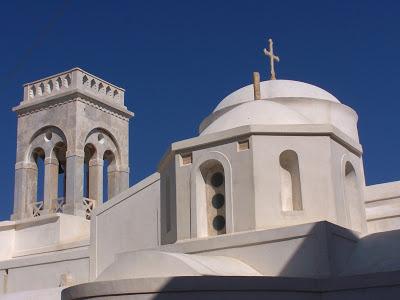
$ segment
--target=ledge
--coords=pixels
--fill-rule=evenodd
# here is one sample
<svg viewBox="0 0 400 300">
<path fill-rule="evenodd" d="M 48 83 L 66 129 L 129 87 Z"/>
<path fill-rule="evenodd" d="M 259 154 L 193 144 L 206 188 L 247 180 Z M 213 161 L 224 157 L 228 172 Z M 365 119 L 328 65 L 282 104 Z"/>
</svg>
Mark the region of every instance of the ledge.
<svg viewBox="0 0 400 300">
<path fill-rule="evenodd" d="M 96 105 L 103 107 L 113 112 L 121 115 L 126 118 L 130 118 L 134 116 L 134 113 L 128 110 L 125 106 L 117 105 L 111 102 L 107 102 L 88 93 L 84 90 L 77 88 L 61 93 L 40 100 L 29 102 L 22 102 L 17 106 L 12 108 L 12 110 L 20 115 L 28 114 L 33 111 L 44 109 L 50 106 L 59 105 L 69 101 L 80 101 L 85 100 L 91 102 Z M 80 99 L 81 96 L 84 99 Z"/>
<path fill-rule="evenodd" d="M 11 259 L 3 261 L 0 261 L 0 269 L 5 269 L 23 267 L 44 264 L 48 264 L 62 261 L 82 259 L 86 258 L 89 259 L 89 251 L 87 246 L 78 248 L 41 254 Z"/>
<path fill-rule="evenodd" d="M 94 282 L 78 285 L 67 288 L 62 291 L 62 299 L 66 300 L 95 298 L 105 296 L 112 296 L 116 298 L 123 295 L 132 295 L 155 294 L 166 299 L 173 299 L 179 295 L 179 299 L 188 298 L 207 298 L 211 295 L 213 299 L 227 299 L 264 299 L 269 296 L 274 299 L 300 299 L 319 299 L 326 296 L 330 299 L 348 299 L 352 298 L 363 299 L 368 295 L 367 291 L 362 289 L 386 288 L 386 292 L 392 291 L 393 299 L 398 298 L 398 291 L 392 288 L 400 286 L 400 271 L 367 274 L 324 279 L 257 276 L 196 276 L 153 278 L 141 278 L 112 281 Z M 374 295 L 381 293 L 383 291 L 375 291 Z M 381 295 L 389 296 L 388 292 Z M 326 295 L 322 293 L 336 293 Z"/>
<path fill-rule="evenodd" d="M 176 153 L 185 152 L 189 149 L 205 147 L 210 144 L 220 144 L 226 141 L 246 136 L 257 135 L 284 136 L 328 136 L 332 139 L 345 147 L 358 156 L 361 156 L 363 152 L 361 145 L 333 125 L 327 124 L 311 124 L 309 125 L 247 125 L 219 132 L 195 137 L 173 143 L 162 158 L 158 166 L 159 171 L 161 169 L 165 161 L 169 160 L 170 157 Z"/>
</svg>

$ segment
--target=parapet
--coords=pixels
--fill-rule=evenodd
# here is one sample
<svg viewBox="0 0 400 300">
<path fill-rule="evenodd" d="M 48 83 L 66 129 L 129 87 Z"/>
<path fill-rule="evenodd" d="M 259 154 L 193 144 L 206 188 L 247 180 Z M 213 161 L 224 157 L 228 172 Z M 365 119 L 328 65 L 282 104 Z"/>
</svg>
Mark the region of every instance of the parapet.
<svg viewBox="0 0 400 300">
<path fill-rule="evenodd" d="M 48 77 L 32 82 L 24 84 L 24 95 L 22 105 L 27 105 L 62 96 L 67 93 L 72 92 L 81 92 L 109 104 L 113 106 L 120 106 L 124 107 L 124 96 L 125 90 L 95 76 L 79 68 L 75 68 L 49 77 Z"/>
</svg>

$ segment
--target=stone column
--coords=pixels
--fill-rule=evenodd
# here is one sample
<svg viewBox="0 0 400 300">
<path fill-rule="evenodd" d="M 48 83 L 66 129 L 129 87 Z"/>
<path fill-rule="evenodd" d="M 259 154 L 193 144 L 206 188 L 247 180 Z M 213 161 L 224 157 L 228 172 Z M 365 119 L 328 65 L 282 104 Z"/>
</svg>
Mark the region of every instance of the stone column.
<svg viewBox="0 0 400 300">
<path fill-rule="evenodd" d="M 58 179 L 59 163 L 57 159 L 48 157 L 44 162 L 45 166 L 44 185 L 44 209 L 46 213 L 51 213 L 53 205 L 52 201 L 58 198 Z"/>
<path fill-rule="evenodd" d="M 29 205 L 37 201 L 37 183 L 38 169 L 36 163 L 26 162 L 17 162 L 15 165 L 15 177 L 14 200 L 14 207 L 13 214 L 11 217 L 12 220 L 17 220 L 22 219 L 26 217 L 30 217 L 30 214 L 28 210 Z"/>
<path fill-rule="evenodd" d="M 66 156 L 66 202 L 63 209 L 64 213 L 76 215 L 85 216 L 85 208 L 83 204 L 83 183 L 84 161 L 84 151 L 67 151 Z"/>
<path fill-rule="evenodd" d="M 103 202 L 103 160 L 97 159 L 96 158 L 90 160 L 88 165 L 89 169 L 88 175 L 89 179 L 89 186 L 88 184 L 89 192 L 89 198 L 95 200 L 97 200 L 98 205 L 99 204 Z"/>
<path fill-rule="evenodd" d="M 107 171 L 108 183 L 108 199 L 110 199 L 125 190 L 129 187 L 129 167 L 123 167 L 109 166 Z"/>
</svg>

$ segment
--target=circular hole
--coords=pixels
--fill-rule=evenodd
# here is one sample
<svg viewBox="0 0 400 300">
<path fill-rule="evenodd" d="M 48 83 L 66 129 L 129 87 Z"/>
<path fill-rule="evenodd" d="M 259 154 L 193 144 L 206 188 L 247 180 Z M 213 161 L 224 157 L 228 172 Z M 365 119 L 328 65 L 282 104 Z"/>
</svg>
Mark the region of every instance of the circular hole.
<svg viewBox="0 0 400 300">
<path fill-rule="evenodd" d="M 51 131 L 47 131 L 45 134 L 44 138 L 46 142 L 49 142 L 52 138 L 52 132 Z"/>
<path fill-rule="evenodd" d="M 101 134 L 98 134 L 98 141 L 100 144 L 104 144 L 105 140 L 103 134 L 99 133 Z"/>
<path fill-rule="evenodd" d="M 215 209 L 219 209 L 220 208 L 224 205 L 225 201 L 225 199 L 224 195 L 220 194 L 217 194 L 212 197 L 212 204 Z"/>
<path fill-rule="evenodd" d="M 214 187 L 218 187 L 222 185 L 224 182 L 224 175 L 220 172 L 216 172 L 218 173 L 213 174 L 211 178 L 211 183 Z"/>
<path fill-rule="evenodd" d="M 215 230 L 220 231 L 225 228 L 225 218 L 222 216 L 219 215 L 217 216 L 213 219 L 213 226 Z"/>
</svg>

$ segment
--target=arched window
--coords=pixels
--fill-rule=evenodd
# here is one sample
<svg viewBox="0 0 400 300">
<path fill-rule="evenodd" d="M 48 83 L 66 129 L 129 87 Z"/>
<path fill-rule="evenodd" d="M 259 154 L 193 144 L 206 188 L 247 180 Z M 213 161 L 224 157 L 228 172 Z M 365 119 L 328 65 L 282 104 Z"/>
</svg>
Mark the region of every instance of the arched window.
<svg viewBox="0 0 400 300">
<path fill-rule="evenodd" d="M 104 202 L 116 195 L 115 190 L 115 185 L 117 184 L 115 181 L 115 173 L 114 175 L 115 167 L 115 157 L 112 151 L 108 150 L 104 152 L 103 161 L 104 161 L 103 174 L 103 202 Z"/>
<path fill-rule="evenodd" d="M 95 147 L 91 144 L 87 144 L 84 148 L 84 170 L 83 191 L 83 195 L 85 198 L 89 198 L 95 200 L 99 200 L 95 195 L 95 191 L 96 187 L 95 184 L 98 184 L 95 182 L 93 182 L 94 178 L 94 174 L 90 174 L 95 170 L 89 166 L 90 162 L 95 156 L 96 151 Z"/>
<path fill-rule="evenodd" d="M 354 229 L 360 231 L 362 230 L 361 209 L 362 209 L 361 204 L 361 198 L 357 176 L 354 167 L 348 160 L 344 167 L 344 186 L 346 202 L 347 203 L 350 222 L 350 226 Z"/>
<path fill-rule="evenodd" d="M 35 176 L 32 179 L 34 191 L 34 195 L 36 195 L 35 200 L 35 202 L 39 202 L 44 200 L 44 183 L 45 169 L 44 165 L 45 153 L 43 149 L 41 148 L 37 148 L 33 150 L 32 155 L 33 161 L 36 163 L 37 169 Z"/>
<path fill-rule="evenodd" d="M 100 203 L 106 201 L 121 192 L 120 189 L 121 181 L 120 170 L 118 169 L 120 165 L 120 157 L 117 143 L 112 135 L 107 131 L 101 128 L 96 128 L 90 131 L 85 141 L 85 145 L 84 150 L 85 154 L 84 165 L 84 197 L 91 200 L 95 200 Z"/>
<path fill-rule="evenodd" d="M 280 163 L 281 189 L 281 195 L 282 211 L 294 211 L 303 209 L 302 201 L 300 176 L 298 156 L 293 150 L 286 150 L 281 153 L 279 159 Z"/>
<path fill-rule="evenodd" d="M 219 162 L 213 160 L 204 163 L 200 168 L 201 173 L 204 181 L 203 190 L 206 207 L 207 223 L 207 232 L 209 236 L 213 236 L 227 233 L 226 232 L 226 210 L 225 179 L 225 175 L 223 167 Z"/>
<path fill-rule="evenodd" d="M 31 215 L 33 210 L 33 217 L 39 216 L 44 209 L 46 213 L 62 212 L 62 207 L 65 203 L 66 157 L 67 145 L 65 136 L 59 128 L 52 126 L 42 128 L 34 134 L 31 139 L 29 149 L 34 149 L 33 151 L 28 150 L 26 160 L 37 165 L 37 170 L 29 171 L 33 174 L 29 174 L 29 184 L 25 187 L 27 195 L 26 202 L 27 200 L 28 215 Z"/>
<path fill-rule="evenodd" d="M 58 173 L 57 192 L 57 197 L 58 199 L 65 198 L 66 194 L 66 153 L 67 149 L 66 145 L 62 142 L 58 142 L 54 147 L 53 151 L 54 151 L 55 158 L 57 159 L 58 163 Z"/>
</svg>

